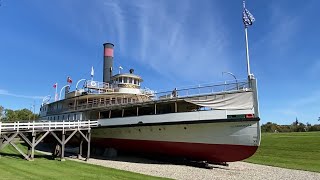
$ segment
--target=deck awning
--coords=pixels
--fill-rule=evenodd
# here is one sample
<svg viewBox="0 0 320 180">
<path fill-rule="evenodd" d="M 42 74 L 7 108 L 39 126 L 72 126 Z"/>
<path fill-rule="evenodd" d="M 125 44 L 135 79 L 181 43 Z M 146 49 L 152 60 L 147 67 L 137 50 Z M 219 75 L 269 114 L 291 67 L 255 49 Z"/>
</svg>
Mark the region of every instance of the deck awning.
<svg viewBox="0 0 320 180">
<path fill-rule="evenodd" d="M 191 103 L 204 107 L 209 107 L 213 109 L 224 110 L 238 110 L 253 109 L 253 92 L 249 91 L 243 91 L 245 92 L 241 92 L 229 93 L 212 95 L 197 97 L 189 98 L 185 99 L 185 101 Z"/>
</svg>

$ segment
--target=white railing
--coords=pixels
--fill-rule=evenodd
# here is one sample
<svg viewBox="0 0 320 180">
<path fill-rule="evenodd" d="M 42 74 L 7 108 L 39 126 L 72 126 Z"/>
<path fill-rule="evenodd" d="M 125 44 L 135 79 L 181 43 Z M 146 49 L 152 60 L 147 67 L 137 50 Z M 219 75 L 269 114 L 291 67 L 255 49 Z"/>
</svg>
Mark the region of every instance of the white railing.
<svg viewBox="0 0 320 180">
<path fill-rule="evenodd" d="M 85 84 L 85 87 L 88 88 L 104 89 L 109 89 L 113 87 L 108 83 L 95 81 L 89 80 L 87 80 Z"/>
<path fill-rule="evenodd" d="M 241 91 L 241 90 L 246 91 L 249 89 L 249 85 L 248 80 L 239 80 L 236 82 L 232 81 L 220 83 L 218 84 L 207 84 L 199 85 L 194 87 L 182 88 L 176 88 L 170 91 L 168 91 L 158 92 L 154 94 L 155 96 L 154 100 L 161 99 L 166 99 L 176 97 L 187 97 L 201 95 L 211 94 L 224 92 Z"/>
<path fill-rule="evenodd" d="M 93 121 L 87 120 L 89 121 L 71 121 L 53 122 L 47 121 L 49 122 L 20 122 L 6 123 L 0 122 L 0 134 L 3 133 L 10 132 L 29 131 L 33 131 L 31 132 L 37 131 L 58 130 L 62 130 L 62 131 L 70 129 L 89 129 L 92 127 L 97 127 L 98 125 L 98 121 Z"/>
</svg>

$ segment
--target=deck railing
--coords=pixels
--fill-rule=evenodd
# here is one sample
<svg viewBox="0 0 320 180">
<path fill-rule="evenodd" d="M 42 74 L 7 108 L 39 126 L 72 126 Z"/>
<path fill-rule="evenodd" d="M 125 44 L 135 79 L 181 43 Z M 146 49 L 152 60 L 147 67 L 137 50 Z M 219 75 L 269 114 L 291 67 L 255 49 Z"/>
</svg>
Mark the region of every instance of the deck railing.
<svg viewBox="0 0 320 180">
<path fill-rule="evenodd" d="M 150 96 L 150 98 L 140 102 L 140 103 L 160 100 L 164 100 L 168 99 L 169 100 L 175 98 L 185 98 L 193 96 L 207 95 L 211 94 L 226 93 L 237 91 L 245 91 L 249 90 L 249 85 L 248 80 L 241 79 L 236 82 L 234 81 L 224 82 L 217 84 L 205 84 L 199 85 L 195 87 L 177 88 L 170 91 L 156 92 L 146 91 L 145 94 Z M 110 100 L 108 103 L 105 100 L 104 102 L 96 101 L 97 102 L 92 102 L 76 105 L 78 106 L 67 107 L 53 111 L 49 111 L 48 113 L 57 113 L 65 111 L 82 110 L 90 109 L 95 108 L 99 108 L 117 106 L 120 104 L 122 105 L 131 104 L 135 104 L 138 102 L 128 102 L 124 103 L 124 102 L 119 103 L 115 100 L 113 104 Z"/>
<path fill-rule="evenodd" d="M 239 91 L 244 90 L 248 90 L 249 88 L 249 84 L 247 80 L 239 80 L 236 82 L 233 81 L 229 82 L 225 82 L 218 84 L 207 84 L 199 85 L 195 87 L 179 88 L 174 89 L 170 91 L 167 91 L 155 93 L 155 100 L 160 99 L 164 99 L 178 97 L 182 98 L 183 97 L 187 97 L 201 95 L 211 94 L 225 92 Z"/>
<path fill-rule="evenodd" d="M 97 127 L 98 125 L 98 121 L 89 121 L 91 120 L 86 121 L 82 121 L 78 120 L 80 121 L 71 121 L 51 122 L 50 121 L 44 122 L 18 122 L 8 123 L 0 122 L 0 134 L 16 131 L 15 132 L 23 131 L 24 132 L 28 131 L 33 132 L 37 131 L 50 130 L 59 130 L 63 131 L 67 129 L 89 129 L 92 127 Z"/>
</svg>

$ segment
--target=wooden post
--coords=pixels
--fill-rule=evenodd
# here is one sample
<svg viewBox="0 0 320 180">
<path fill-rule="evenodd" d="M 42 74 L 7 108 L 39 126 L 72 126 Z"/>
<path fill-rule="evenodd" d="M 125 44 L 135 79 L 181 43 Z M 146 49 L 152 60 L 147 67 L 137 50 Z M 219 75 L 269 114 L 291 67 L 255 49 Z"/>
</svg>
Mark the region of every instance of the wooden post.
<svg viewBox="0 0 320 180">
<path fill-rule="evenodd" d="M 83 143 L 83 139 L 80 134 L 80 140 L 79 149 L 78 158 L 79 160 L 82 156 L 82 151 Z"/>
<path fill-rule="evenodd" d="M 76 110 L 76 104 L 77 102 L 75 97 L 74 104 L 74 110 Z"/>
<path fill-rule="evenodd" d="M 88 108 L 88 96 L 87 98 L 86 109 Z"/>
<path fill-rule="evenodd" d="M 90 157 L 90 149 L 91 137 L 91 133 L 89 128 L 87 136 L 88 142 L 87 141 L 88 145 L 87 154 L 86 161 L 88 161 Z"/>
<path fill-rule="evenodd" d="M 35 149 L 36 143 L 35 145 L 36 141 L 36 132 L 32 133 L 32 140 L 31 155 L 31 160 L 34 160 L 34 155 Z"/>
<path fill-rule="evenodd" d="M 154 107 L 154 114 L 157 114 L 157 104 L 155 102 Z"/>
<path fill-rule="evenodd" d="M 175 102 L 175 114 L 178 110 L 176 109 L 178 109 L 177 104 L 177 102 Z"/>
<path fill-rule="evenodd" d="M 65 132 L 62 132 L 62 136 L 61 149 L 61 159 L 59 160 L 64 161 L 65 161 L 64 157 L 65 145 Z"/>
<path fill-rule="evenodd" d="M 99 110 L 98 115 L 98 119 L 102 118 L 101 117 L 101 112 Z"/>
<path fill-rule="evenodd" d="M 122 108 L 122 117 L 124 117 L 124 108 Z"/>
<path fill-rule="evenodd" d="M 2 146 L 3 140 L 1 132 L 1 121 L 0 123 L 0 147 Z M 0 155 L 0 160 L 1 158 L 1 153 Z M 0 149 L 0 150 L 1 150 L 2 149 Z"/>
<path fill-rule="evenodd" d="M 137 112 L 136 110 L 137 113 L 137 117 L 139 114 L 139 107 L 137 107 Z"/>
<path fill-rule="evenodd" d="M 111 110 L 109 110 L 109 118 L 111 118 Z"/>
</svg>

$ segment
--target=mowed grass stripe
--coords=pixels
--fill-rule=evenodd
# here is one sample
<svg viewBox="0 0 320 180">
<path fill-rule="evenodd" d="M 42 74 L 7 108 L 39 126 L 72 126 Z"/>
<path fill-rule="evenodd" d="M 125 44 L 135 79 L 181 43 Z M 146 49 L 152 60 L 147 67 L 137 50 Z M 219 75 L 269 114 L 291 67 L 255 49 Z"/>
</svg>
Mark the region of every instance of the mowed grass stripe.
<svg viewBox="0 0 320 180">
<path fill-rule="evenodd" d="M 25 161 L 22 157 L 18 155 L 13 147 L 7 146 L 1 153 L 2 157 L 0 159 L 0 179 L 7 179 L 24 180 L 31 179 L 40 180 L 45 179 L 49 180 L 54 179 L 68 179 L 72 180 L 91 179 L 153 179 L 164 179 L 162 178 L 154 177 L 131 172 L 124 171 L 100 166 L 77 162 L 71 161 L 59 162 L 61 161 L 48 159 L 47 160 L 48 156 L 37 156 L 33 162 Z M 19 147 L 23 149 L 20 145 Z"/>
<path fill-rule="evenodd" d="M 250 158 L 244 161 L 253 163 L 262 164 L 287 168 L 304 170 L 318 172 L 320 172 L 320 132 L 301 132 L 297 133 L 263 133 L 262 138 L 261 145 L 256 153 Z"/>
</svg>

